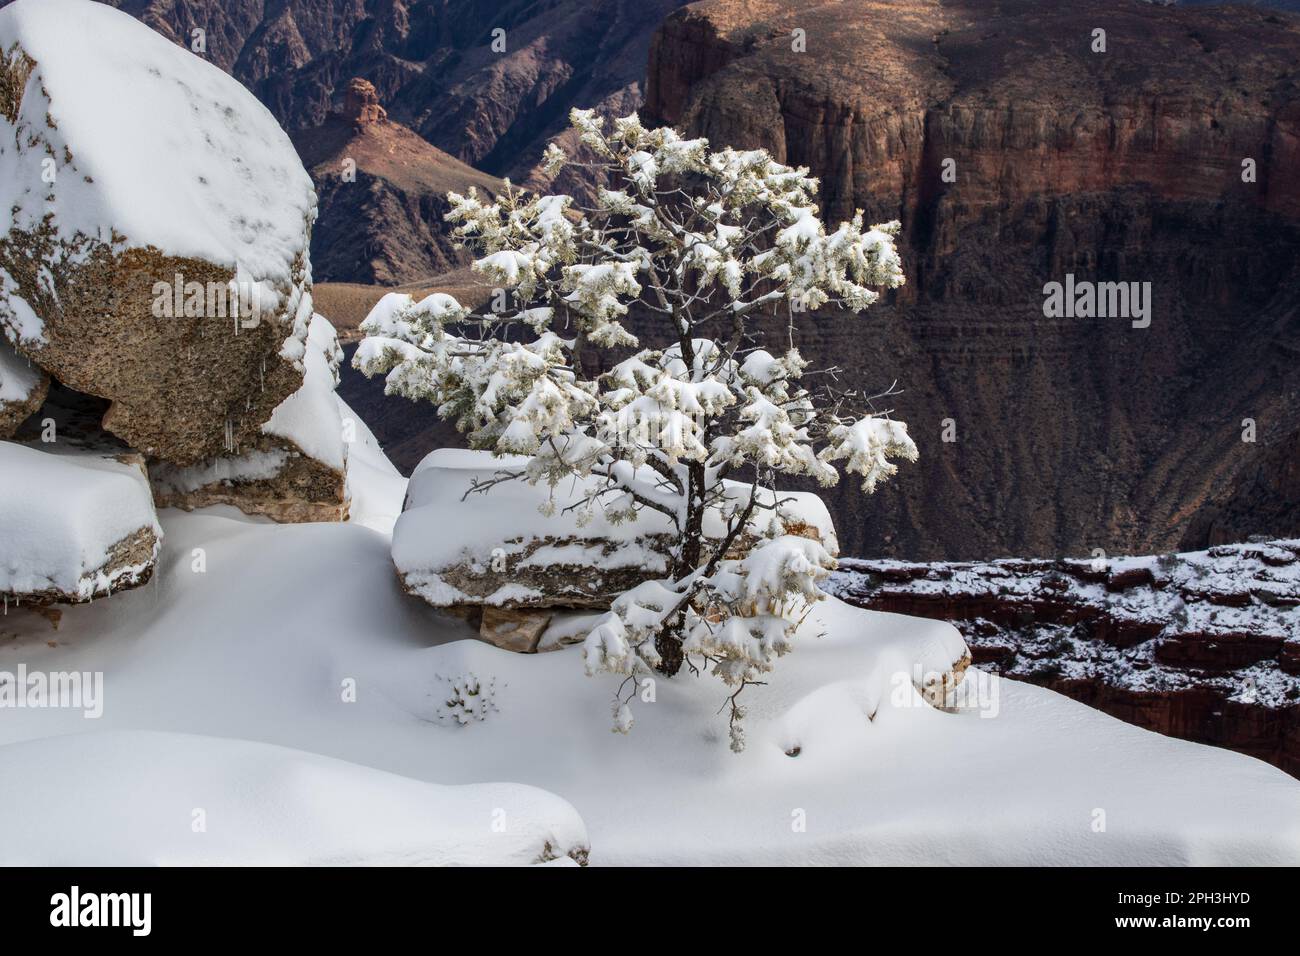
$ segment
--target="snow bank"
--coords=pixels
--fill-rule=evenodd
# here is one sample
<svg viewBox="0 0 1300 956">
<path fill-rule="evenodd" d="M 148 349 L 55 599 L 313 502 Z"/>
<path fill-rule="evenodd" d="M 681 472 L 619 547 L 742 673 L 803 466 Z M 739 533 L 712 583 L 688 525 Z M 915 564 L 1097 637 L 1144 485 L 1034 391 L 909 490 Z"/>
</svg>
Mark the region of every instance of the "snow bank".
<svg viewBox="0 0 1300 956">
<path fill-rule="evenodd" d="M 333 397 L 345 429 L 352 437 L 347 454 L 347 494 L 350 500 L 349 521 L 372 528 L 386 535 L 390 535 L 401 512 L 408 482 L 383 452 L 378 440 L 361 418 L 336 393 Z"/>
<path fill-rule="evenodd" d="M 149 484 L 141 466 L 75 450 L 46 450 L 10 442 L 0 442 L 0 594 L 39 595 L 53 591 L 69 600 L 88 600 L 139 578 L 151 567 L 162 531 L 155 517 Z M 155 539 L 139 560 L 129 559 L 124 563 L 114 549 L 141 531 Z"/>
<path fill-rule="evenodd" d="M 51 212 L 58 237 L 69 242 L 78 233 L 110 243 L 114 229 L 136 248 L 152 245 L 170 255 L 202 259 L 233 270 L 241 281 L 289 285 L 317 206 L 314 188 L 285 131 L 258 100 L 228 74 L 112 7 L 87 0 L 19 0 L 0 11 L 0 51 L 9 54 L 15 46 L 35 63 L 21 96 L 17 140 L 38 137 L 42 148 L 0 147 L 0 208 L 13 211 L 13 227 L 33 231 Z M 51 184 L 41 162 L 54 158 L 56 179 Z"/>
<path fill-rule="evenodd" d="M 99 866 L 212 865 L 520 865 L 585 854 L 587 842 L 582 820 L 566 801 L 536 788 L 510 784 L 443 787 L 336 760 L 261 743 L 170 733 L 127 731 L 79 734 L 0 747 L 0 856 L 7 865 Z"/>
<path fill-rule="evenodd" d="M 921 702 L 907 673 L 950 660 L 961 638 L 945 623 L 863 611 L 830 599 L 817 605 L 770 685 L 745 689 L 749 746 L 740 756 L 730 752 L 717 683 L 685 674 L 655 683 L 655 702 L 632 701 L 636 724 L 628 736 L 609 733 L 614 679 L 586 678 L 577 648 L 520 656 L 472 639 L 470 627 L 404 595 L 390 572 L 387 536 L 353 524 L 271 525 L 213 511 L 163 514 L 169 543 L 152 586 L 65 612 L 57 647 L 48 646 L 48 622 L 10 609 L 6 658 L 36 669 L 105 672 L 102 730 L 152 729 L 265 742 L 444 785 L 514 781 L 561 795 L 582 815 L 595 864 L 805 863 L 906 864 L 1300 864 L 1300 783 L 1275 768 L 1242 755 L 1145 732 L 1047 690 L 968 670 L 962 684 L 976 694 L 950 713 Z M 62 746 L 55 736 L 88 730 L 79 710 L 8 710 L 0 721 L 0 742 L 30 741 L 24 765 L 38 766 L 42 749 Z M 468 674 L 490 689 L 491 706 L 462 726 L 448 688 Z M 12 830 L 52 827 L 45 806 L 5 814 Z M 316 813 L 321 797 L 287 783 L 282 804 Z M 175 811 L 180 840 L 189 838 L 189 813 L 206 798 L 186 794 Z M 264 758 L 251 748 L 220 759 L 225 775 Z M 352 845 L 359 858 L 388 851 L 386 842 L 367 838 Z M 136 794 L 168 785 L 167 758 Z M 189 553 L 197 546 L 207 551 L 207 574 L 191 574 Z M 354 681 L 355 702 L 339 698 L 347 679 Z M 402 795 L 408 784 L 382 777 Z M 209 838 L 219 816 L 208 812 Z"/>
<path fill-rule="evenodd" d="M 346 454 L 341 415 L 334 393 L 340 379 L 338 370 L 342 355 L 335 329 L 327 319 L 317 313 L 312 315 L 303 361 L 305 374 L 302 387 L 274 409 L 270 418 L 262 427 L 262 433 L 288 440 L 305 454 L 339 472 L 344 471 Z"/>
</svg>

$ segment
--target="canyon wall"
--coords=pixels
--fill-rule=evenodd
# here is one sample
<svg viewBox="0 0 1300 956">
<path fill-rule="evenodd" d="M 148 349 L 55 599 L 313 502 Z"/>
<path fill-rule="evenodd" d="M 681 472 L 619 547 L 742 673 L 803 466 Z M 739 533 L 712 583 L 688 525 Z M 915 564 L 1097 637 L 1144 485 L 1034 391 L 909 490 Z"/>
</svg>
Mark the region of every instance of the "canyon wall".
<svg viewBox="0 0 1300 956">
<path fill-rule="evenodd" d="M 1235 749 L 1273 763 L 1300 777 L 1300 540 L 1217 546 L 1203 552 L 1115 560 L 934 563 L 847 560 L 832 578 L 831 590 L 845 600 L 866 608 L 951 621 L 963 632 L 975 664 L 1004 675 L 1046 686 L 1142 727 L 1170 735 Z"/>
<path fill-rule="evenodd" d="M 334 0 L 107 0 L 176 42 L 192 48 L 195 29 L 202 30 L 203 55 L 241 81 L 265 103 L 288 130 L 311 129 L 324 123 L 354 76 L 370 80 L 392 117 L 452 156 L 495 175 L 510 175 L 521 182 L 533 176 L 546 141 L 565 127 L 571 106 L 594 107 L 623 114 L 640 104 L 649 37 L 666 14 L 685 0 Z"/>
<path fill-rule="evenodd" d="M 821 176 L 824 213 L 833 222 L 862 207 L 873 219 L 900 218 L 908 286 L 858 319 L 822 314 L 805 323 L 800 344 L 814 361 L 834 361 L 872 391 L 898 380 L 894 409 L 911 427 L 923 457 L 869 502 L 847 486 L 831 493 L 846 552 L 928 558 L 1140 552 L 1300 532 L 1300 508 L 1277 484 L 1296 470 L 1300 336 L 1300 229 L 1300 98 L 1296 86 L 1300 22 L 1288 15 L 1235 7 L 1187 10 L 1117 0 L 1081 5 L 1049 0 L 830 3 L 704 0 L 669 17 L 651 44 L 646 119 L 735 146 L 762 147 Z M 1125 318 L 1045 318 L 1043 286 L 1069 274 L 1085 281 L 1150 282 L 1150 327 L 1136 328 Z M 1106 52 L 1093 52 L 1094 29 L 1105 29 Z M 1254 182 L 1242 181 L 1245 159 L 1254 160 Z"/>
<path fill-rule="evenodd" d="M 318 195 L 320 215 L 311 250 L 314 278 L 319 282 L 349 282 L 391 287 L 416 278 L 442 274 L 468 266 L 470 255 L 458 246 L 442 218 L 450 208 L 447 192 L 493 194 L 503 189 L 503 182 L 461 162 L 389 118 L 372 83 L 361 78 L 352 79 L 340 109 L 330 113 L 320 126 L 295 132 L 291 140 L 312 177 Z"/>
</svg>

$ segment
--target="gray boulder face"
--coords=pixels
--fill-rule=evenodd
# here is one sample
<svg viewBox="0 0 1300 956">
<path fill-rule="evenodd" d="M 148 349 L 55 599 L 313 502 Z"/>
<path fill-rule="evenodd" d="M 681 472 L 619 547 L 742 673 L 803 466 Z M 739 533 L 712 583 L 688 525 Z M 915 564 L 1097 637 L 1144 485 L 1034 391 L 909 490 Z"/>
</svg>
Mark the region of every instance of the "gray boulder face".
<svg viewBox="0 0 1300 956">
<path fill-rule="evenodd" d="M 55 443 L 47 447 L 0 441 L 0 592 L 6 606 L 44 606 L 57 603 L 83 603 L 146 583 L 153 573 L 162 537 L 154 509 L 143 458 L 137 454 L 93 450 Z"/>
<path fill-rule="evenodd" d="M 0 9 L 0 205 L 11 213 L 9 228 L 0 238 L 0 335 L 21 355 L 68 387 L 110 401 L 102 426 L 149 457 L 183 466 L 254 448 L 272 411 L 303 384 L 305 342 L 311 314 L 309 240 L 317 203 L 310 179 L 275 118 L 233 78 L 121 12 L 89 0 L 22 0 Z"/>
<path fill-rule="evenodd" d="M 530 485 L 521 480 L 500 483 L 483 493 L 473 492 L 473 484 L 524 466 L 525 459 L 492 456 L 487 452 L 439 449 L 428 455 L 412 473 L 404 509 L 394 529 L 392 558 L 405 590 L 433 605 L 467 618 L 491 644 L 525 652 L 537 650 L 547 623 L 557 610 L 608 609 L 616 596 L 643 582 L 665 576 L 671 567 L 671 548 L 676 538 L 670 520 L 657 512 L 643 511 L 632 521 L 613 523 L 599 509 L 583 524 L 568 507 L 581 500 L 593 482 L 566 481 L 556 488 L 554 502 L 546 485 Z M 781 526 L 767 530 L 815 538 L 832 554 L 839 552 L 834 529 L 821 499 L 808 493 L 781 493 L 789 501 L 771 518 Z M 706 525 L 705 534 L 722 532 Z"/>
</svg>

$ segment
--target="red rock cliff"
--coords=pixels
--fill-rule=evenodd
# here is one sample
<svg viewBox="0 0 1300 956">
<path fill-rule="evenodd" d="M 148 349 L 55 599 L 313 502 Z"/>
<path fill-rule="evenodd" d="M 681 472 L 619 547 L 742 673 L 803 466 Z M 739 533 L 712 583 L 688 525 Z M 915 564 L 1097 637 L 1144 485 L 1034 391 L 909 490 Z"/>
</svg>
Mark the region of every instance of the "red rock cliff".
<svg viewBox="0 0 1300 956">
<path fill-rule="evenodd" d="M 807 165 L 821 178 L 824 215 L 833 221 L 863 207 L 873 219 L 901 218 L 908 286 L 861 320 L 825 315 L 801 330 L 801 345 L 813 360 L 833 359 L 871 389 L 897 381 L 905 390 L 894 406 L 918 438 L 922 460 L 868 503 L 849 488 L 832 492 L 847 553 L 939 558 L 1149 551 L 1269 534 L 1300 534 L 1300 505 L 1282 500 L 1272 476 L 1294 465 L 1300 408 L 1300 273 L 1295 250 L 1300 247 L 1300 19 L 1244 7 L 1182 9 L 1121 0 L 906 0 L 842 3 L 801 0 L 704 0 L 667 18 L 651 46 L 645 116 L 722 144 L 766 147 L 787 164 Z M 1122 319 L 1056 319 L 1043 316 L 1043 285 L 1071 274 L 1090 281 L 1150 282 L 1152 324 L 1138 330 Z M 1106 52 L 1093 52 L 1095 29 L 1105 30 Z M 1254 422 L 1255 442 L 1242 441 L 1245 420 Z M 1254 160 L 1255 180 L 1243 182 L 1245 159 Z M 957 440 L 940 439 L 950 421 Z"/>
</svg>

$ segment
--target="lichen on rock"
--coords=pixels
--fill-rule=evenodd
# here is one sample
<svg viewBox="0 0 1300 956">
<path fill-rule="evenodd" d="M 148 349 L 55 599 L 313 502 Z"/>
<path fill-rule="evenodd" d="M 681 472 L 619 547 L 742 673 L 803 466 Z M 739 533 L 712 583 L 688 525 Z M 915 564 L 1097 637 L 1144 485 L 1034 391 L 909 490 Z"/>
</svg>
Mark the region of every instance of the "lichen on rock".
<svg viewBox="0 0 1300 956">
<path fill-rule="evenodd" d="M 316 213 L 316 194 L 287 136 L 266 109 L 233 78 L 115 9 L 82 0 L 18 0 L 0 14 L 0 205 L 11 211 L 11 227 L 0 239 L 0 330 L 17 351 L 72 388 L 112 401 L 103 426 L 151 457 L 183 466 L 255 446 L 273 409 L 300 387 L 311 304 L 310 232 Z"/>
</svg>

